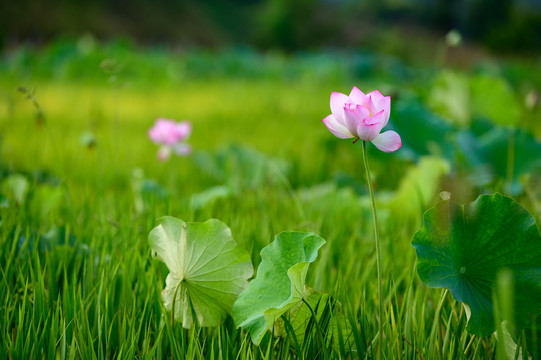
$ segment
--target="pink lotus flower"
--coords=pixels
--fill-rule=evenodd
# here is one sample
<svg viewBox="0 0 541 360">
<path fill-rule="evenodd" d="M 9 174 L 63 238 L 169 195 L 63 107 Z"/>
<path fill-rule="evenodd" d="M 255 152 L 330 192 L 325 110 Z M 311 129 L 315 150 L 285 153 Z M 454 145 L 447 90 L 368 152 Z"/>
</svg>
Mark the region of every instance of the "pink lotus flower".
<svg viewBox="0 0 541 360">
<path fill-rule="evenodd" d="M 178 122 L 178 123 L 173 120 L 158 118 L 153 127 L 149 130 L 148 134 L 151 140 L 157 144 L 162 145 L 173 145 L 179 142 L 186 140 L 189 136 L 191 132 L 191 125 L 188 121 Z"/>
<path fill-rule="evenodd" d="M 170 157 L 172 153 L 183 156 L 189 155 L 191 152 L 191 147 L 187 144 L 185 142 L 191 133 L 191 125 L 188 121 L 176 122 L 172 120 L 160 118 L 156 120 L 154 125 L 148 132 L 149 138 L 155 143 L 161 146 L 158 152 L 158 160 L 165 161 Z"/>
<path fill-rule="evenodd" d="M 332 92 L 330 99 L 330 106 L 332 114 L 329 115 L 322 120 L 326 127 L 336 136 L 343 139 L 350 138 L 355 138 L 354 142 L 360 139 L 366 141 L 370 141 L 379 149 L 385 152 L 393 152 L 399 149 L 402 145 L 400 136 L 394 131 L 379 132 L 388 124 L 390 113 L 390 96 L 384 97 L 377 89 L 365 95 L 361 90 L 354 86 L 349 96 L 338 92 Z"/>
</svg>

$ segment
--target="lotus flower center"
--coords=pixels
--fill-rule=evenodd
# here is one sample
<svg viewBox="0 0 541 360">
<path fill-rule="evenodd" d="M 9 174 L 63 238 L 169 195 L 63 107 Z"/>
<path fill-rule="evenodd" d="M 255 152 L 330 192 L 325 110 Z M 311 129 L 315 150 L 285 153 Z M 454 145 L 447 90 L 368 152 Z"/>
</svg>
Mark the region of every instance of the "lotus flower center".
<svg viewBox="0 0 541 360">
<path fill-rule="evenodd" d="M 354 103 L 346 103 L 344 106 L 344 107 L 353 112 L 356 113 L 357 107 L 358 105 Z M 369 116 L 372 117 L 373 115 L 369 108 L 364 107 L 368 110 L 369 114 Z"/>
</svg>

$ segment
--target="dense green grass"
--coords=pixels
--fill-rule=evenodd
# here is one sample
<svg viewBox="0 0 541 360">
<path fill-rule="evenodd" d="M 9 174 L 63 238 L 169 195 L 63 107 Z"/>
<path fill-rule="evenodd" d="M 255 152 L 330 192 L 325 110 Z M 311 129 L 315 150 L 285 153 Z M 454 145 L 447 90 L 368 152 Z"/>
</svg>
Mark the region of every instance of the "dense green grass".
<svg viewBox="0 0 541 360">
<path fill-rule="evenodd" d="M 376 88 L 405 97 L 412 93 L 424 100 L 433 71 L 403 67 L 412 74 L 400 77 L 391 65 L 387 70 L 359 76 L 340 69 L 340 57 L 323 65 L 316 61 L 290 59 L 306 65 L 300 76 L 285 58 L 268 73 L 238 72 L 188 76 L 163 80 L 159 70 L 168 60 L 150 53 L 134 55 L 130 73 L 119 72 L 111 82 L 94 67 L 99 61 L 78 64 L 97 76 L 59 75 L 32 71 L 47 68 L 47 54 L 37 55 L 24 72 L 8 61 L 0 95 L 0 113 L 2 192 L 9 204 L 1 208 L 0 247 L 0 358 L 219 358 L 226 359 L 317 358 L 371 358 L 373 351 L 369 345 L 377 340 L 377 289 L 374 245 L 360 147 L 333 137 L 319 121 L 329 112 L 328 101 L 331 90 L 348 92 L 354 84 L 365 90 Z M 300 350 L 289 339 L 267 339 L 257 348 L 244 331 L 236 328 L 230 317 L 220 328 L 172 328 L 160 298 L 168 268 L 152 259 L 146 236 L 163 214 L 195 222 L 217 217 L 229 226 L 235 239 L 250 252 L 255 266 L 260 262 L 259 251 L 283 230 L 313 231 L 327 240 L 315 264 L 310 267 L 307 283 L 317 290 L 328 292 L 337 300 L 354 331 L 342 346 L 323 346 L 315 329 Z M 371 148 L 369 153 L 382 208 L 380 216 L 386 315 L 382 345 L 385 358 L 470 359 L 495 358 L 495 339 L 472 337 L 465 329 L 467 320 L 463 307 L 442 289 L 430 289 L 421 283 L 415 271 L 415 253 L 410 244 L 411 235 L 421 226 L 422 212 L 437 200 L 439 191 L 455 189 L 461 173 L 453 169 L 441 183 L 435 175 L 421 201 L 406 189 L 404 214 L 385 206 L 407 173 L 417 166 L 415 159 L 383 154 Z M 268 161 L 268 156 L 286 161 L 264 175 L 262 182 L 238 185 L 239 191 L 196 208 L 191 203 L 191 196 L 240 176 L 231 170 L 217 177 L 205 169 L 205 157 L 231 144 L 251 148 L 262 154 L 258 161 Z M 193 156 L 162 163 L 156 160 L 156 146 L 149 141 L 146 133 L 158 116 L 193 122 Z M 18 203 L 6 179 L 12 174 L 22 174 L 29 182 L 29 192 Z M 45 117 L 37 122 L 35 106 L 14 88 L 19 86 L 31 87 Z M 518 99 L 535 78 L 512 78 Z M 525 193 L 519 198 L 533 212 L 539 211 L 535 193 Z M 160 185 L 141 192 L 133 171 Z M 147 57 L 155 70 L 137 74 L 137 64 Z M 472 189 L 466 197 L 473 201 L 477 192 L 503 189 L 497 181 L 492 188 Z M 91 148 L 80 142 L 84 132 L 94 135 L 97 144 Z M 55 226 L 66 231 L 55 237 L 46 233 Z M 231 164 L 242 176 L 251 170 Z M 259 59 L 247 61 L 256 70 Z M 171 59 L 171 66 L 178 66 L 178 58 Z M 279 76 L 282 70 L 294 75 Z"/>
</svg>

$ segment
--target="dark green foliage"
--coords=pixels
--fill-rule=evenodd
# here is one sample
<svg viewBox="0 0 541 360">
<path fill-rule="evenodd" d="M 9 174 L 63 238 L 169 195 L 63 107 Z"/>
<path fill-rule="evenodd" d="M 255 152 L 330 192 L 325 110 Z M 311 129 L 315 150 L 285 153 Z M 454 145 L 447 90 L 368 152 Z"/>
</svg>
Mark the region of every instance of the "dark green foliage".
<svg viewBox="0 0 541 360">
<path fill-rule="evenodd" d="M 53 4 L 41 1 L 21 0 L 16 2 L 8 1 L 0 2 L 0 51 L 6 46 L 28 42 L 41 43 L 59 37 L 73 39 L 89 33 L 101 39 L 108 39 L 122 37 L 136 40 L 141 43 L 178 46 L 219 48 L 228 45 L 248 45 L 287 51 L 308 50 L 313 48 L 370 46 L 380 48 L 378 33 L 387 31 L 388 27 L 410 28 L 412 23 L 429 31 L 445 32 L 456 28 L 470 38 L 500 51 L 522 51 L 532 53 L 540 46 L 541 12 L 538 4 L 509 0 L 439 1 L 383 1 L 379 0 L 361 1 L 344 0 L 338 1 L 306 0 L 185 0 L 181 1 L 167 0 L 151 1 L 133 0 L 128 7 L 122 0 L 107 1 L 103 0 L 92 1 L 84 0 L 75 3 L 65 0 L 57 1 Z M 396 41 L 400 41 L 400 30 L 394 36 Z"/>
<path fill-rule="evenodd" d="M 533 217 L 522 207 L 512 199 L 498 194 L 480 196 L 475 202 L 461 206 L 448 201 L 441 202 L 425 214 L 424 221 L 425 226 L 414 235 L 412 243 L 417 253 L 417 270 L 420 277 L 426 285 L 436 288 L 443 287 L 449 289 L 456 299 L 467 304 L 471 309 L 471 317 L 468 323 L 468 331 L 479 336 L 487 336 L 495 331 L 495 307 L 493 298 L 497 292 L 497 278 L 502 269 L 511 271 L 513 282 L 513 319 L 503 318 L 512 322 L 519 330 L 523 328 L 541 313 L 541 237 Z"/>
</svg>

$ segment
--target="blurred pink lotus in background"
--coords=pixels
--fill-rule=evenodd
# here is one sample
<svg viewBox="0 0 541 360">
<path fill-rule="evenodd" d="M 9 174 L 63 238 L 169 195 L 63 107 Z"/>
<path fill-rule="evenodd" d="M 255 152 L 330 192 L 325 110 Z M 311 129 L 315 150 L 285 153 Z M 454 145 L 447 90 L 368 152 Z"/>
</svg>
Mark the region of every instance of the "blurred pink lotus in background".
<svg viewBox="0 0 541 360">
<path fill-rule="evenodd" d="M 158 152 L 158 159 L 164 161 L 170 157 L 172 153 L 182 156 L 190 155 L 191 151 L 191 146 L 185 143 L 191 133 L 192 125 L 187 121 L 177 122 L 173 120 L 158 118 L 154 125 L 148 132 L 149 138 L 155 143 L 161 146 Z"/>
<path fill-rule="evenodd" d="M 325 117 L 322 121 L 331 132 L 336 136 L 343 139 L 350 138 L 355 138 L 354 142 L 360 139 L 366 141 L 370 141 L 379 149 L 385 152 L 393 152 L 399 149 L 402 145 L 400 136 L 394 131 L 379 132 L 388 124 L 390 113 L 390 105 L 391 101 L 390 96 L 383 96 L 377 89 L 365 95 L 361 90 L 354 86 L 349 96 L 338 92 L 332 92 L 330 99 L 330 106 L 332 114 Z"/>
<path fill-rule="evenodd" d="M 186 121 L 178 122 L 171 120 L 160 118 L 156 120 L 156 121 L 153 127 L 148 132 L 150 139 L 157 144 L 162 145 L 173 145 L 177 143 L 187 139 L 191 132 L 191 124 Z"/>
</svg>

